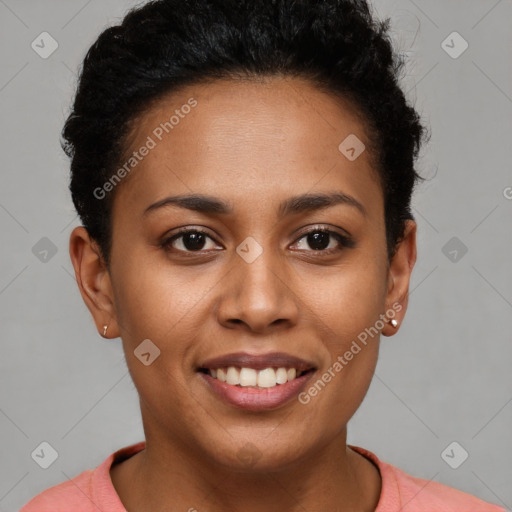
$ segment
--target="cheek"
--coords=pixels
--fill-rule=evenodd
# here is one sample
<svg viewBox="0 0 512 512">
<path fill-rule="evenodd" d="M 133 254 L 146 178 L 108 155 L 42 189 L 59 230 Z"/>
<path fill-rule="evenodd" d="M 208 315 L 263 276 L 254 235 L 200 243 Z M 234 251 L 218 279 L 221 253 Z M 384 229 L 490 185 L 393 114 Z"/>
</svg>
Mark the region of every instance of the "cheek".
<svg viewBox="0 0 512 512">
<path fill-rule="evenodd" d="M 314 309 L 319 323 L 324 324 L 326 329 L 330 331 L 329 339 L 336 338 L 333 342 L 333 347 L 343 350 L 346 342 L 356 337 L 360 332 L 374 324 L 384 310 L 386 290 L 386 279 L 385 268 L 377 263 L 378 259 L 365 261 L 361 258 L 354 258 L 346 264 L 340 265 L 321 277 L 315 278 L 311 276 L 304 280 L 304 285 L 303 297 L 308 297 L 309 306 Z"/>
<path fill-rule="evenodd" d="M 197 307 L 208 288 L 207 283 L 198 282 L 181 269 L 174 269 L 161 263 L 160 258 L 153 257 L 138 258 L 133 254 L 117 264 L 116 286 L 115 290 L 116 310 L 126 361 L 142 403 L 151 413 L 165 417 L 171 411 L 187 407 L 188 385 L 186 381 L 188 377 L 184 372 L 184 366 L 193 343 L 199 336 L 201 323 L 197 318 Z M 136 356 L 146 352 L 150 354 L 145 363 L 143 358 Z M 203 276 L 201 280 L 210 280 Z M 143 352 L 140 347 L 146 347 Z"/>
<path fill-rule="evenodd" d="M 322 294 L 316 293 L 312 299 L 316 304 L 315 323 L 319 337 L 326 350 L 325 364 L 306 388 L 301 399 L 306 411 L 311 411 L 308 416 L 315 425 L 321 425 L 334 435 L 341 424 L 345 426 L 361 404 L 369 388 L 378 358 L 379 342 L 379 333 L 375 326 L 383 309 L 384 291 L 384 280 L 377 268 L 366 267 L 364 272 L 349 272 L 346 268 L 344 275 L 325 281 Z"/>
<path fill-rule="evenodd" d="M 192 321 L 198 304 L 203 300 L 206 292 L 216 284 L 213 273 L 199 272 L 191 267 L 181 267 L 173 266 L 156 253 L 139 258 L 134 255 L 124 260 L 117 268 L 116 283 L 116 312 L 121 325 L 120 327 L 127 339 L 134 343 L 139 339 L 153 338 L 163 345 L 167 344 L 169 340 L 180 338 L 179 333 L 188 328 L 189 336 L 193 334 L 189 329 L 194 325 Z"/>
<path fill-rule="evenodd" d="M 309 304 L 316 314 L 312 317 L 329 358 L 317 377 L 310 388 L 321 410 L 333 412 L 339 421 L 347 421 L 358 408 L 368 389 L 377 363 L 379 344 L 379 332 L 383 324 L 379 317 L 384 311 L 386 287 L 386 270 L 378 258 L 371 258 L 358 257 L 337 268 L 327 279 L 317 280 L 318 286 L 308 286 Z"/>
</svg>

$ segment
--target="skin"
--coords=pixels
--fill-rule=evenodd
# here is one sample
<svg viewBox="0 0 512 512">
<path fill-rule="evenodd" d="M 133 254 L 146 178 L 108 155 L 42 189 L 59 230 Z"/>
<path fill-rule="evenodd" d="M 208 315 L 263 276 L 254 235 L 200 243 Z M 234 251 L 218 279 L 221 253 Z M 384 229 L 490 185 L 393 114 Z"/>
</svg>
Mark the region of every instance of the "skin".
<svg viewBox="0 0 512 512">
<path fill-rule="evenodd" d="M 115 191 L 111 272 L 107 270 L 97 246 L 82 226 L 73 230 L 70 240 L 70 253 L 80 291 L 100 333 L 108 323 L 108 338 L 121 337 L 129 371 L 139 394 L 147 448 L 111 469 L 112 483 L 128 511 L 175 510 L 267 512 L 300 511 L 374 511 L 382 488 L 379 471 L 370 461 L 346 445 L 347 423 L 361 404 L 370 384 L 378 357 L 380 335 L 375 337 L 306 406 L 295 400 L 271 411 L 249 412 L 224 403 L 209 390 L 195 369 L 206 359 L 233 352 L 267 353 L 279 350 L 314 362 L 317 370 L 314 383 L 367 327 L 372 326 L 393 304 L 402 306 L 394 318 L 401 324 L 406 310 L 410 277 L 416 258 L 416 224 L 409 220 L 403 239 L 390 263 L 386 254 L 383 194 L 368 149 L 351 162 L 337 148 L 349 134 L 354 134 L 370 148 L 364 121 L 352 106 L 297 78 L 276 78 L 258 82 L 227 80 L 188 87 L 163 99 L 140 117 L 133 134 L 131 150 L 139 148 L 156 127 L 192 96 L 199 104 L 157 144 Z M 366 216 L 353 206 L 345 204 L 278 217 L 277 206 L 289 197 L 305 193 L 334 191 L 346 193 L 364 205 Z M 234 212 L 206 214 L 174 206 L 158 209 L 143 217 L 144 209 L 167 195 L 203 193 L 231 203 Z M 345 248 L 331 235 L 329 256 L 314 248 L 303 233 L 320 225 L 337 233 L 348 232 L 356 245 Z M 189 252 L 182 236 L 165 249 L 160 243 L 183 226 L 208 230 L 202 253 Z M 135 347 L 148 338 L 161 350 L 160 356 L 147 367 L 134 356 Z M 235 250 L 250 235 L 263 249 L 262 255 L 249 264 Z M 250 463 L 237 455 L 249 441 L 256 455 Z M 381 333 L 388 337 L 399 331 L 386 322 Z"/>
</svg>

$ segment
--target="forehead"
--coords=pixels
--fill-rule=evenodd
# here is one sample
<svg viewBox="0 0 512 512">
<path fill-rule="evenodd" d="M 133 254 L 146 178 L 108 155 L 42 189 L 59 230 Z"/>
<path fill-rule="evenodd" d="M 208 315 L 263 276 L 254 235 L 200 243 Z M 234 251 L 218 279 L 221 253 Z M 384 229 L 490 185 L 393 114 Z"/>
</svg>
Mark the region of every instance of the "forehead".
<svg viewBox="0 0 512 512">
<path fill-rule="evenodd" d="M 249 191 L 258 194 L 260 202 L 285 193 L 305 193 L 319 187 L 323 189 L 337 187 L 356 194 L 379 193 L 371 152 L 365 149 L 354 161 L 347 157 L 346 146 L 370 147 L 365 125 L 356 108 L 347 101 L 321 91 L 307 81 L 287 77 L 256 81 L 244 80 L 220 80 L 209 83 L 188 86 L 157 101 L 134 123 L 128 155 L 145 146 L 150 148 L 131 170 L 117 191 L 122 201 L 150 203 L 169 193 L 199 192 L 214 195 L 228 196 L 236 203 L 238 196 L 246 203 Z"/>
</svg>

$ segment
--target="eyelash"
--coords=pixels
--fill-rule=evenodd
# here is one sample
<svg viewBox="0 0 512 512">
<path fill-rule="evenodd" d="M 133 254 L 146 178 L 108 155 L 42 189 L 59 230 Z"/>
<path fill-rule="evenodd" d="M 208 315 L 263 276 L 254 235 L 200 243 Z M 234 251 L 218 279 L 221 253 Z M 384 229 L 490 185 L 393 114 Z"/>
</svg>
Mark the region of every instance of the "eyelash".
<svg viewBox="0 0 512 512">
<path fill-rule="evenodd" d="M 327 249 L 311 250 L 305 251 L 325 255 L 330 255 L 340 251 L 344 248 L 350 248 L 355 246 L 355 243 L 353 239 L 347 236 L 326 228 L 324 227 L 315 227 L 302 233 L 299 238 L 296 239 L 295 244 L 312 233 L 326 233 L 331 235 L 338 241 L 341 248 Z M 204 254 L 205 251 L 195 251 L 176 249 L 172 248 L 171 246 L 174 241 L 190 233 L 202 234 L 213 240 L 217 243 L 207 231 L 197 228 L 193 229 L 187 228 L 183 228 L 178 232 L 165 240 L 161 243 L 161 247 L 168 252 L 175 250 L 182 253 L 191 254 Z"/>
</svg>

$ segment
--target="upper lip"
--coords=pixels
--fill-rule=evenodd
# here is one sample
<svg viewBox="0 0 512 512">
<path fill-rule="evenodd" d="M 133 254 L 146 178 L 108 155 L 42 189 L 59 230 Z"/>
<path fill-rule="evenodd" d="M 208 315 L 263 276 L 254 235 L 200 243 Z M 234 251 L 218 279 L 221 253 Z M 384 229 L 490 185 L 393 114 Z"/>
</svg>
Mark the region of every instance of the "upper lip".
<svg viewBox="0 0 512 512">
<path fill-rule="evenodd" d="M 228 367 L 246 367 L 260 370 L 271 367 L 276 368 L 282 367 L 289 368 L 294 368 L 301 371 L 309 370 L 316 368 L 313 363 L 286 353 L 280 352 L 275 352 L 263 354 L 251 354 L 244 352 L 238 352 L 220 356 L 206 360 L 201 364 L 199 368 L 212 369 Z"/>
</svg>

